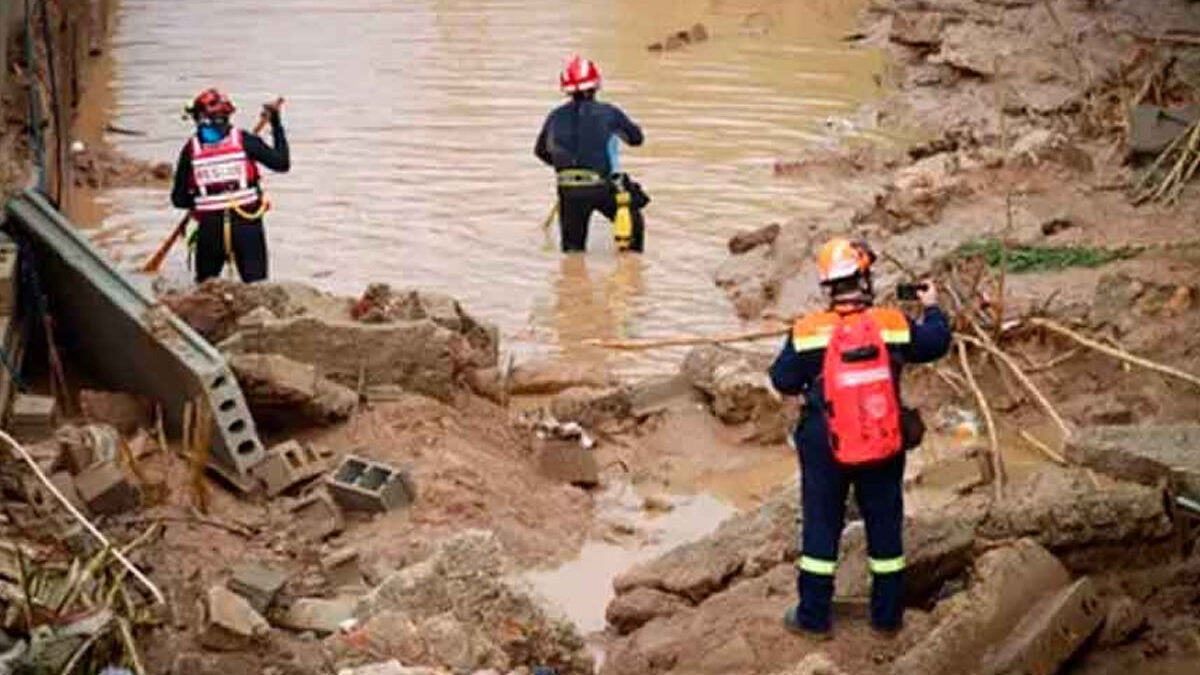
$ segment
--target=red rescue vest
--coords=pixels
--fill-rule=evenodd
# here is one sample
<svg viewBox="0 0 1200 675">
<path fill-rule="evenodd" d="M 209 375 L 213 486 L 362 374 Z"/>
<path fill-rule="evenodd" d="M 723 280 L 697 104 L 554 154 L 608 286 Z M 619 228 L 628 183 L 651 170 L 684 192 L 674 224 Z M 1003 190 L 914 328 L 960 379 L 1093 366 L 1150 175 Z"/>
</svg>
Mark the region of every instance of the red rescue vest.
<svg viewBox="0 0 1200 675">
<path fill-rule="evenodd" d="M 826 401 L 831 444 L 835 460 L 844 465 L 858 465 L 886 460 L 901 451 L 900 407 L 888 351 L 881 329 L 869 311 L 840 320 L 833 328 L 823 365 L 824 395 Z"/>
<path fill-rule="evenodd" d="M 195 210 L 201 212 L 220 211 L 234 206 L 245 207 L 258 202 L 261 196 L 258 186 L 259 174 L 256 163 L 246 155 L 243 143 L 243 131 L 234 127 L 226 137 L 217 143 L 203 144 L 194 136 L 191 142 L 192 168 L 191 184 L 195 194 Z"/>
</svg>

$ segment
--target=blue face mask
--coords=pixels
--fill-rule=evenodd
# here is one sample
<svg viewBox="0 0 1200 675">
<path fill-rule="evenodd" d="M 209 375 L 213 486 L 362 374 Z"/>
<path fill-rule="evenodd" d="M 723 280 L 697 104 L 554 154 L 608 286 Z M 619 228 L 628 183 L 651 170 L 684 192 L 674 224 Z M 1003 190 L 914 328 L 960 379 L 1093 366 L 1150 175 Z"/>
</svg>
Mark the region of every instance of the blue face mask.
<svg viewBox="0 0 1200 675">
<path fill-rule="evenodd" d="M 202 143 L 209 144 L 219 142 L 225 135 L 225 130 L 223 126 L 206 123 L 203 123 L 198 126 L 198 132 L 199 138 Z"/>
</svg>

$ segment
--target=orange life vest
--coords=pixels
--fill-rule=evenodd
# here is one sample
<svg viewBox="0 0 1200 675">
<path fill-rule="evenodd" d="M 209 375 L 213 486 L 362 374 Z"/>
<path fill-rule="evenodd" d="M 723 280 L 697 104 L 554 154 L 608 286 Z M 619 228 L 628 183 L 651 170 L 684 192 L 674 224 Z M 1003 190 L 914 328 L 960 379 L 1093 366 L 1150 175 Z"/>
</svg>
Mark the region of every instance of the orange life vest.
<svg viewBox="0 0 1200 675">
<path fill-rule="evenodd" d="M 907 319 L 897 309 L 872 309 L 845 315 L 829 312 L 811 315 L 800 320 L 793 331 L 794 346 L 799 352 L 823 348 L 824 356 L 821 380 L 826 407 L 831 448 L 836 462 L 845 465 L 861 465 L 885 460 L 902 451 L 901 408 L 888 349 L 888 344 L 906 344 L 910 339 Z"/>
</svg>

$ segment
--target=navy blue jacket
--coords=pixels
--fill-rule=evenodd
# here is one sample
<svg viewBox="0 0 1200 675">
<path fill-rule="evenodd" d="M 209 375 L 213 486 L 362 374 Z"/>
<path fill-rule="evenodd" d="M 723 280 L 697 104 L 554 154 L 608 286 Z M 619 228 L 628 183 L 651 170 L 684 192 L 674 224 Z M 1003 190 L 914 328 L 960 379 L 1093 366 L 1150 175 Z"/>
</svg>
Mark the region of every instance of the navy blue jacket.
<svg viewBox="0 0 1200 675">
<path fill-rule="evenodd" d="M 595 100 L 582 99 L 571 101 L 557 108 L 549 114 L 536 141 L 535 154 L 540 160 L 558 170 L 569 169 L 589 169 L 605 177 L 611 176 L 613 170 L 609 153 L 609 144 L 615 136 L 631 146 L 640 146 L 644 140 L 642 130 L 623 111 L 613 105 Z"/>
<path fill-rule="evenodd" d="M 828 341 L 828 328 L 836 319 L 831 312 L 808 315 L 797 323 L 770 369 L 772 385 L 783 395 L 803 395 L 805 399 L 804 415 L 796 431 L 795 440 L 797 447 L 829 447 L 828 426 L 821 375 Z M 886 313 L 883 329 L 898 394 L 902 367 L 910 363 L 917 364 L 935 361 L 948 353 L 951 341 L 951 331 L 944 313 L 937 307 L 927 307 L 919 321 L 908 319 L 895 310 L 873 310 Z M 891 326 L 887 325 L 886 317 L 893 317 Z"/>
</svg>

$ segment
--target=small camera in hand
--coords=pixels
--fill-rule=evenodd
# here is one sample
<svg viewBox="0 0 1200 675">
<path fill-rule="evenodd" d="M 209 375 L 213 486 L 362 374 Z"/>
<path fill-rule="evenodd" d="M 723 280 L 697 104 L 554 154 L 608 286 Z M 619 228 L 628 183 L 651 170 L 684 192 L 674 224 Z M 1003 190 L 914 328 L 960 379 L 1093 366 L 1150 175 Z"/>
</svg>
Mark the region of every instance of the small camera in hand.
<svg viewBox="0 0 1200 675">
<path fill-rule="evenodd" d="M 914 301 L 918 300 L 918 294 L 928 289 L 928 283 L 899 283 L 896 288 L 897 298 L 902 301 Z"/>
</svg>

